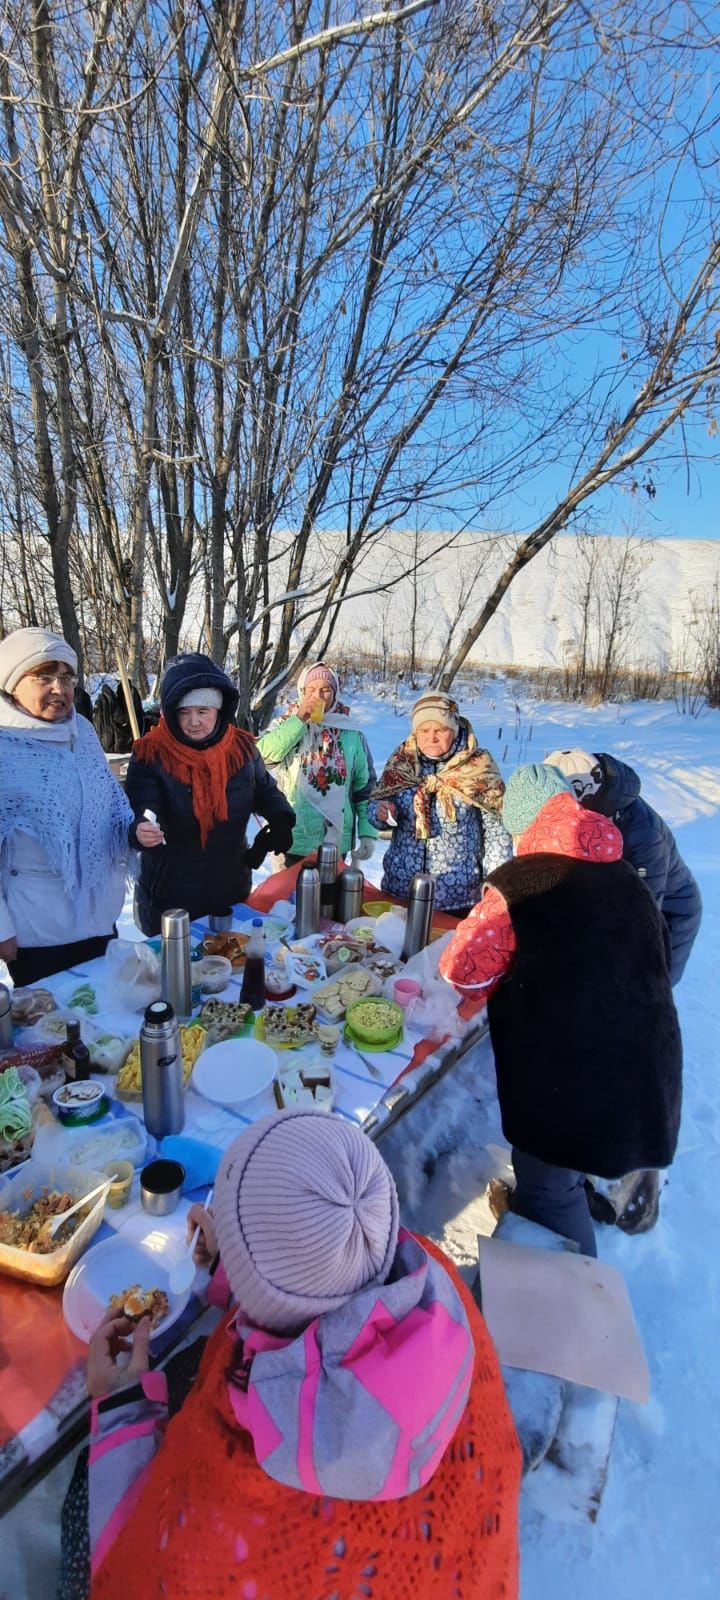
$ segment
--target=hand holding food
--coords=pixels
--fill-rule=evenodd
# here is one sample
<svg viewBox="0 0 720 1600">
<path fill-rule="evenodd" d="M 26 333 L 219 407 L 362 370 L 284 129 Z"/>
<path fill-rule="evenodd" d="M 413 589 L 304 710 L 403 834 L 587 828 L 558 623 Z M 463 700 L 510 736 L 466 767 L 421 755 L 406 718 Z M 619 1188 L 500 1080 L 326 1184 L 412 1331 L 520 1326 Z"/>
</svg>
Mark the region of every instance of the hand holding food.
<svg viewBox="0 0 720 1600">
<path fill-rule="evenodd" d="M 195 1203 L 189 1208 L 187 1220 L 187 1239 L 189 1243 L 197 1227 L 200 1231 L 193 1255 L 193 1260 L 197 1266 L 206 1267 L 213 1262 L 219 1251 L 212 1212 L 206 1209 L 199 1203 Z"/>
<path fill-rule="evenodd" d="M 151 1316 L 146 1314 L 137 1325 L 111 1303 L 90 1340 L 87 1365 L 87 1387 L 90 1398 L 98 1398 L 135 1382 L 149 1369 L 149 1342 L 151 1330 Z M 121 1367 L 116 1363 L 120 1352 L 130 1352 L 130 1363 Z"/>
</svg>

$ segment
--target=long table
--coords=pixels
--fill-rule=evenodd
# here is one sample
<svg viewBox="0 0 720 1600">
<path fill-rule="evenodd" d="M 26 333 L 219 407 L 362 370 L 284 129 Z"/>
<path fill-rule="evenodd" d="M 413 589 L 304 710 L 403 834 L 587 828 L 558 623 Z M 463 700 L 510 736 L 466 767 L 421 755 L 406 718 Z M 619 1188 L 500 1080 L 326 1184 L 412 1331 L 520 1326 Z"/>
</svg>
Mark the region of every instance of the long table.
<svg viewBox="0 0 720 1600">
<path fill-rule="evenodd" d="M 0 1515 L 10 1507 L 87 1433 L 88 1409 L 85 1376 L 86 1347 L 67 1329 L 62 1313 L 62 1290 L 43 1290 L 0 1275 Z M 410 1030 L 398 1050 L 373 1057 L 372 1069 L 342 1043 L 333 1059 L 337 1085 L 336 1111 L 354 1122 L 376 1141 L 486 1033 L 485 1012 L 463 1005 L 462 1036 L 434 1042 Z M 246 1124 L 277 1108 L 271 1091 L 233 1113 L 209 1104 L 190 1088 L 186 1096 L 186 1134 L 214 1147 L 225 1147 Z M 93 1244 L 119 1230 L 141 1238 L 149 1220 L 140 1207 L 137 1178 L 130 1205 L 116 1212 L 108 1209 Z M 199 1280 L 184 1312 L 158 1345 L 155 1359 L 161 1363 L 183 1342 L 204 1313 Z M 264 883 L 245 907 L 235 907 L 237 927 L 254 914 L 271 915 L 272 904 L 286 896 L 298 869 L 290 877 L 283 873 Z M 46 980 L 44 985 L 61 996 L 70 980 L 98 980 L 102 961 Z M 186 1196 L 173 1216 L 163 1220 L 169 1231 L 184 1236 L 186 1212 L 193 1199 L 204 1198 L 205 1188 Z M 138 1033 L 140 1016 L 116 1012 L 102 1015 L 102 1021 L 119 1031 Z M 193 924 L 193 938 L 199 941 L 207 930 L 206 923 Z M 227 992 L 227 998 L 237 998 L 240 980 L 235 978 Z M 450 919 L 439 917 L 440 925 L 452 926 Z M 379 896 L 368 886 L 368 898 Z"/>
</svg>

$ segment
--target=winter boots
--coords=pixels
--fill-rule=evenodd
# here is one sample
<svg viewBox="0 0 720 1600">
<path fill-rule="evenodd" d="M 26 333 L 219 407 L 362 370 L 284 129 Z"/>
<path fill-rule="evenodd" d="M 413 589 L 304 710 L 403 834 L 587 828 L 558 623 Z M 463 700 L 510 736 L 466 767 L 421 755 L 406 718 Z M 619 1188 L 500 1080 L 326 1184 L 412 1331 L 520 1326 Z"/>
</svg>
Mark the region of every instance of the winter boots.
<svg viewBox="0 0 720 1600">
<path fill-rule="evenodd" d="M 644 1233 L 650 1230 L 658 1220 L 659 1210 L 660 1174 L 654 1169 L 633 1172 L 618 1180 L 587 1179 L 585 1185 L 590 1212 L 594 1220 L 609 1225 L 615 1224 L 628 1234 Z"/>
</svg>

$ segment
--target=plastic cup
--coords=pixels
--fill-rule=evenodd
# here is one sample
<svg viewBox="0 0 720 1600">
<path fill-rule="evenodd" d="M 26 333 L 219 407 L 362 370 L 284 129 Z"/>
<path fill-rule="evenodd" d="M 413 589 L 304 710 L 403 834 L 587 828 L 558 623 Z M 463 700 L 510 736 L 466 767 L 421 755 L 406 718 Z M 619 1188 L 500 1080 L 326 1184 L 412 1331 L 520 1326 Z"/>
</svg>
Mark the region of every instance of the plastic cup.
<svg viewBox="0 0 720 1600">
<path fill-rule="evenodd" d="M 131 1162 L 123 1160 L 106 1163 L 101 1170 L 107 1174 L 112 1180 L 107 1196 L 107 1204 L 114 1210 L 126 1205 L 129 1199 L 135 1170 Z"/>
<path fill-rule="evenodd" d="M 411 978 L 401 978 L 396 980 L 393 989 L 393 998 L 401 1007 L 406 1008 L 412 1000 L 418 998 L 422 992 L 422 985 L 418 981 Z"/>
</svg>

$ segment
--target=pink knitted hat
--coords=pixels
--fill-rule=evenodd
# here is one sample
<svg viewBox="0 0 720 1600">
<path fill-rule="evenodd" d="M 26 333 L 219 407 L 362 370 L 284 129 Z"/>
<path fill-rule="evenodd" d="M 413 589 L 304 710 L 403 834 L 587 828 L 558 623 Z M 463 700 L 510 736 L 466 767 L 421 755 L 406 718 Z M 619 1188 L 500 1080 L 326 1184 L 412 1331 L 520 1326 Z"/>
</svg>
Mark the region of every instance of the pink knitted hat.
<svg viewBox="0 0 720 1600">
<path fill-rule="evenodd" d="M 214 1211 L 220 1255 L 234 1295 L 249 1320 L 271 1332 L 296 1332 L 318 1315 L 341 1306 L 355 1291 L 386 1281 L 395 1255 L 399 1222 L 397 1197 L 393 1178 L 373 1143 L 357 1128 L 337 1116 L 300 1108 L 267 1116 L 243 1132 L 226 1151 L 216 1178 Z"/>
<path fill-rule="evenodd" d="M 309 685 L 323 683 L 329 685 L 333 691 L 334 701 L 338 698 L 340 687 L 338 678 L 334 671 L 321 662 L 309 666 L 301 673 L 298 679 L 298 690 L 301 695 L 305 692 Z"/>
</svg>

